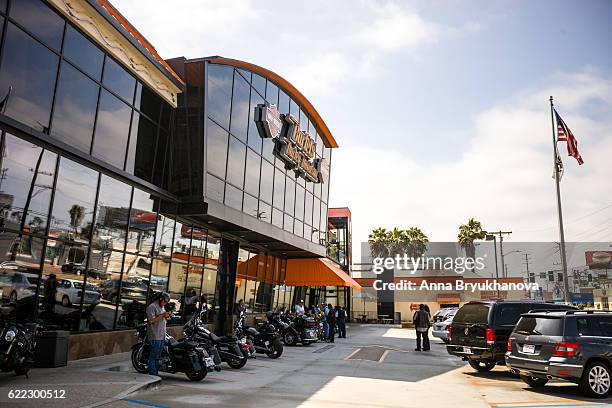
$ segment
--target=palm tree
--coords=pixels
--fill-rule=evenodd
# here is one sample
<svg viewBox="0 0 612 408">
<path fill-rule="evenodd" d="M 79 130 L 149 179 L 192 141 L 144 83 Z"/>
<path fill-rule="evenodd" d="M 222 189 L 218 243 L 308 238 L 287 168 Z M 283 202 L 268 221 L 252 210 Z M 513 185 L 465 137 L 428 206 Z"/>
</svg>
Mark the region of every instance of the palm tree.
<svg viewBox="0 0 612 408">
<path fill-rule="evenodd" d="M 405 253 L 412 257 L 417 258 L 422 256 L 425 252 L 427 248 L 427 244 L 429 241 L 427 236 L 420 228 L 416 227 L 411 227 L 404 231 L 404 237 L 406 244 L 406 248 Z"/>
<path fill-rule="evenodd" d="M 372 257 L 387 257 L 389 254 L 388 244 L 389 240 L 389 233 L 386 229 L 382 227 L 378 227 L 371 232 L 368 237 L 368 241 Z"/>
<path fill-rule="evenodd" d="M 70 224 L 74 229 L 75 237 L 78 233 L 77 230 L 83 219 L 85 214 L 85 209 L 84 207 L 77 204 L 72 205 L 72 206 L 68 212 L 69 212 L 70 218 Z"/>
<path fill-rule="evenodd" d="M 481 222 L 478 221 L 473 218 L 470 218 L 467 223 L 459 226 L 459 230 L 457 238 L 460 245 L 465 251 L 466 257 L 474 259 L 475 257 L 475 248 L 474 241 L 478 239 L 484 239 L 486 236 L 486 232 L 482 230 Z"/>
</svg>

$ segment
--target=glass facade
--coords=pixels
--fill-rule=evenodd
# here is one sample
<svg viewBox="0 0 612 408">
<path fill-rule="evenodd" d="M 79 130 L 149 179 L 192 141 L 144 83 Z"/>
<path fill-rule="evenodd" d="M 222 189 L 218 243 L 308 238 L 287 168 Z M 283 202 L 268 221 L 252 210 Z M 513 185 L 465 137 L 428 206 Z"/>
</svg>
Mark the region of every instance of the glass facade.
<svg viewBox="0 0 612 408">
<path fill-rule="evenodd" d="M 287 170 L 283 161 L 274 154 L 274 142 L 259 135 L 254 118 L 254 110 L 257 104 L 277 104 L 280 113 L 292 115 L 300 121 L 301 128 L 307 131 L 316 142 L 316 158 L 325 158 L 331 162 L 331 149 L 324 146 L 323 142 L 312 123 L 296 102 L 271 81 L 255 73 L 225 65 L 209 63 L 207 70 L 208 97 L 207 101 L 206 136 L 207 171 L 206 180 L 206 198 L 217 201 L 305 239 L 319 244 L 325 241 L 329 183 L 313 183 L 297 176 L 293 170 Z"/>
</svg>

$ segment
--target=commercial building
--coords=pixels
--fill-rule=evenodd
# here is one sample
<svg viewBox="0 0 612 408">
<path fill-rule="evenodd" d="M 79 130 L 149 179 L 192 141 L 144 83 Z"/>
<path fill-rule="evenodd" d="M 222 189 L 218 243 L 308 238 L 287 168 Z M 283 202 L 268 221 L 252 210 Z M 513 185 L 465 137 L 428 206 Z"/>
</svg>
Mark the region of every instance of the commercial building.
<svg viewBox="0 0 612 408">
<path fill-rule="evenodd" d="M 325 259 L 330 165 L 336 141 L 315 108 L 297 89 L 277 74 L 250 63 L 218 57 L 163 60 L 148 41 L 106 0 L 0 0 L 0 128 L 1 132 L 0 215 L 0 285 L 2 296 L 44 320 L 47 328 L 70 330 L 70 358 L 78 358 L 129 349 L 133 338 L 129 331 L 143 316 L 145 306 L 159 291 L 168 291 L 178 311 L 171 322 L 179 328 L 200 306 L 206 306 L 208 322 L 219 332 L 229 331 L 235 302 L 243 298 L 254 313 L 292 304 L 308 295 L 310 303 L 320 301 L 312 287 L 337 285 L 359 287 L 335 262 Z M 303 278 L 313 268 L 322 281 Z M 54 274 L 60 286 L 51 290 Z"/>
</svg>

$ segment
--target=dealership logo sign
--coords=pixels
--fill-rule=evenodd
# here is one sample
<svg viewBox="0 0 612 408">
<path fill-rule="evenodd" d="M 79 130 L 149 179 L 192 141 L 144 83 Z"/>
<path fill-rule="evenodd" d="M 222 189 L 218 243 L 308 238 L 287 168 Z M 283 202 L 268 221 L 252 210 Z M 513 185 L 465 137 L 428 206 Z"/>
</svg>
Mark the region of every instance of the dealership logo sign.
<svg viewBox="0 0 612 408">
<path fill-rule="evenodd" d="M 260 136 L 264 138 L 274 138 L 276 146 L 274 153 L 285 162 L 285 167 L 293 170 L 300 176 L 311 182 L 322 183 L 327 181 L 329 174 L 329 163 L 324 159 L 315 157 L 316 146 L 314 140 L 306 131 L 302 130 L 299 121 L 290 114 L 280 114 L 275 105 L 258 104 L 255 110 L 255 120 Z"/>
</svg>

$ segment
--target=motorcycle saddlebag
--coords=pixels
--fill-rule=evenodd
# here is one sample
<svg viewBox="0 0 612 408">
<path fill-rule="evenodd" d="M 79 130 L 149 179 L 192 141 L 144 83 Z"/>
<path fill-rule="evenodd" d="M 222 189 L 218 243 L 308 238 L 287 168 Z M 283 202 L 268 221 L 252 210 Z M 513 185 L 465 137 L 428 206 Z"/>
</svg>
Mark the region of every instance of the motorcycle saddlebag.
<svg viewBox="0 0 612 408">
<path fill-rule="evenodd" d="M 193 350 L 181 350 L 180 352 L 176 353 L 175 357 L 178 368 L 178 371 L 187 372 L 198 372 L 206 369 L 202 365 L 199 356 L 197 352 Z"/>
</svg>

